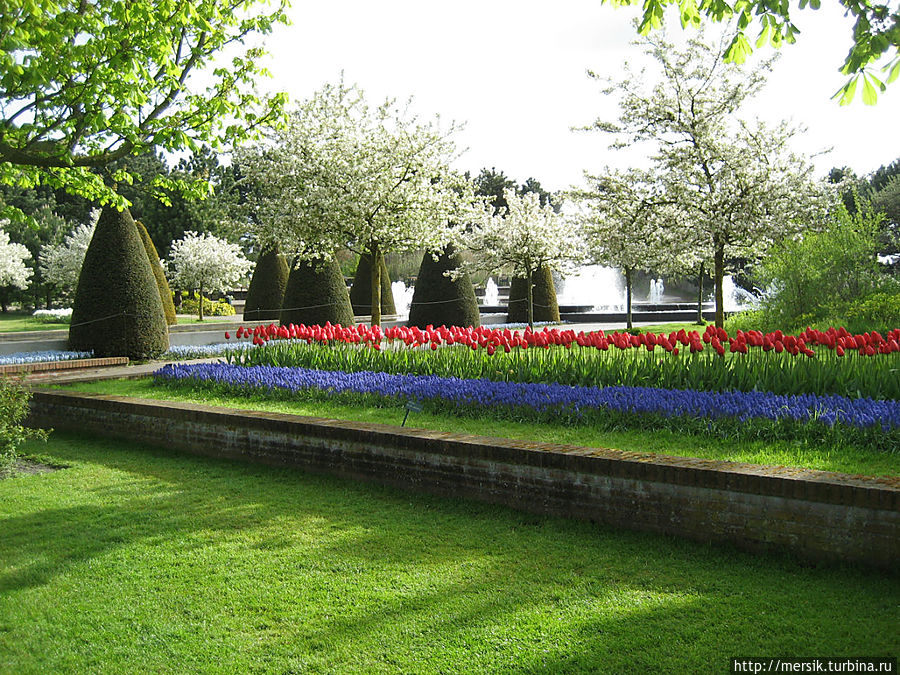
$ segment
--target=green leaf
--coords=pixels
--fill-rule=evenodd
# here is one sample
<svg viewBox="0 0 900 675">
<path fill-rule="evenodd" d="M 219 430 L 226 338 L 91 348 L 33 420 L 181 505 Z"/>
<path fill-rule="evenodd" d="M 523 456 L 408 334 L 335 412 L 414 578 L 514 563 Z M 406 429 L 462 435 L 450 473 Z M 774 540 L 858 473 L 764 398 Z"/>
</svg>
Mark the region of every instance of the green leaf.
<svg viewBox="0 0 900 675">
<path fill-rule="evenodd" d="M 890 72 L 886 80 L 887 84 L 893 83 L 900 75 L 900 59 L 897 59 L 890 71 Z"/>
<path fill-rule="evenodd" d="M 875 105 L 877 102 L 877 92 L 875 87 L 868 76 L 864 76 L 864 85 L 862 97 L 863 103 L 866 105 Z"/>
<path fill-rule="evenodd" d="M 849 105 L 854 99 L 857 84 L 859 77 L 857 76 L 852 78 L 831 97 L 834 99 L 840 97 L 839 105 L 844 106 Z"/>
</svg>

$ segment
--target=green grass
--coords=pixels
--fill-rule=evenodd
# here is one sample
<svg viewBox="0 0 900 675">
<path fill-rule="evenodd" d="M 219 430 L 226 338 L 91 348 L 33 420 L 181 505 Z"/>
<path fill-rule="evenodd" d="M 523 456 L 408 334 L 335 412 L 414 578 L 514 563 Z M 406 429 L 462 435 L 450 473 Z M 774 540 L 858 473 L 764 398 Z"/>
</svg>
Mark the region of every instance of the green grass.
<svg viewBox="0 0 900 675">
<path fill-rule="evenodd" d="M 391 489 L 277 469 L 181 455 L 151 447 L 54 432 L 47 445 L 31 444 L 25 449 L 71 466 L 58 472 L 0 480 L 0 673 L 250 672 L 281 673 L 578 672 L 727 672 L 729 655 L 897 655 L 900 590 L 895 576 L 851 567 L 803 565 L 785 556 L 755 556 L 730 549 L 548 517 L 539 517 L 472 502 L 418 496 Z"/>
<path fill-rule="evenodd" d="M 503 420 L 423 413 L 412 413 L 407 424 L 421 428 L 547 442 L 568 443 L 587 446 L 773 465 L 780 465 L 864 475 L 900 475 L 900 453 L 884 453 L 857 446 L 823 447 L 806 442 L 792 441 L 771 442 L 761 441 L 735 443 L 730 440 L 662 430 L 600 431 L 587 427 L 558 424 L 533 424 Z M 97 393 L 202 403 L 211 405 L 389 424 L 400 424 L 404 412 L 402 408 L 375 408 L 327 402 L 273 400 L 264 394 L 224 396 L 198 388 L 187 391 L 176 391 L 157 385 L 148 379 L 103 381 L 73 384 L 62 388 Z"/>
<path fill-rule="evenodd" d="M 60 321 L 45 321 L 34 318 L 30 313 L 13 311 L 5 313 L 0 313 L 0 333 L 7 332 L 41 331 L 67 329 L 69 328 L 69 323 Z"/>
<path fill-rule="evenodd" d="M 642 333 L 651 333 L 658 334 L 663 333 L 667 335 L 672 332 L 677 332 L 683 328 L 686 332 L 696 331 L 702 334 L 709 322 L 702 324 L 698 324 L 695 322 L 672 322 L 644 326 L 640 324 L 634 328 Z M 624 323 L 622 328 L 611 330 L 606 330 L 605 333 L 620 332 L 625 332 Z"/>
</svg>

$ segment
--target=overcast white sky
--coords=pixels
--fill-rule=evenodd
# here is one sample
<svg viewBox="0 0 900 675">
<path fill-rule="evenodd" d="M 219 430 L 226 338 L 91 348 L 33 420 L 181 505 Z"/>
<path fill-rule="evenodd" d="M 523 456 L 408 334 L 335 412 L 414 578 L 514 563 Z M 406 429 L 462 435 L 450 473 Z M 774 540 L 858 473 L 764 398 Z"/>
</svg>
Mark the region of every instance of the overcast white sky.
<svg viewBox="0 0 900 675">
<path fill-rule="evenodd" d="M 322 1 L 293 0 L 292 26 L 278 28 L 266 41 L 273 78 L 265 87 L 288 92 L 295 101 L 309 96 L 325 82 L 335 82 L 343 70 L 345 81 L 362 86 L 371 102 L 413 96 L 416 110 L 425 117 L 440 113 L 442 118 L 467 124 L 456 140 L 467 150 L 457 165 L 476 173 L 483 167 L 495 167 L 520 183 L 531 175 L 552 191 L 580 182 L 583 170 L 599 171 L 605 165 L 623 168 L 641 161 L 639 157 L 607 149 L 609 139 L 602 134 L 573 133 L 569 127 L 588 124 L 599 116 L 614 121 L 618 115 L 616 101 L 602 95 L 599 86 L 585 75 L 588 68 L 617 78 L 625 61 L 642 64 L 642 49 L 629 43 L 636 37 L 631 22 L 638 8 L 615 9 L 596 0 L 557 0 L 551 3 L 528 0 L 458 0 L 438 3 L 419 0 L 337 0 Z M 842 108 L 830 96 L 844 83 L 838 69 L 850 45 L 850 20 L 828 2 L 819 10 L 796 11 L 795 22 L 802 32 L 795 45 L 786 45 L 763 93 L 745 108 L 744 117 L 758 116 L 770 121 L 789 119 L 809 128 L 795 148 L 811 155 L 831 146 L 832 152 L 814 161 L 822 175 L 832 166 L 849 166 L 862 175 L 900 157 L 900 81 L 888 88 L 874 108 L 857 101 Z M 673 14 L 669 37 L 676 38 L 682 33 Z"/>
</svg>

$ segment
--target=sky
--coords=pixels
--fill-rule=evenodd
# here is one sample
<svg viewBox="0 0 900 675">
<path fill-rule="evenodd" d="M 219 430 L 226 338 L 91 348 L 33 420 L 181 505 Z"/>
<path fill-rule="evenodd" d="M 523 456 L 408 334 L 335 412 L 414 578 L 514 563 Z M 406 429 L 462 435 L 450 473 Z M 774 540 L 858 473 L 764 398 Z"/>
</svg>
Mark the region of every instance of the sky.
<svg viewBox="0 0 900 675">
<path fill-rule="evenodd" d="M 608 135 L 571 131 L 600 118 L 614 122 L 619 115 L 616 98 L 602 95 L 600 84 L 586 76 L 589 69 L 617 80 L 627 60 L 637 72 L 646 61 L 641 48 L 630 43 L 637 37 L 632 22 L 639 12 L 636 7 L 618 9 L 595 0 L 557 0 L 551 3 L 528 0 L 457 0 L 453 2 L 333 0 L 326 2 L 293 1 L 291 26 L 279 26 L 265 41 L 272 78 L 262 88 L 287 92 L 293 100 L 303 100 L 327 82 L 343 81 L 361 86 L 370 102 L 413 97 L 413 109 L 426 119 L 439 114 L 442 120 L 466 124 L 455 140 L 465 150 L 456 167 L 476 174 L 484 167 L 494 167 L 518 182 L 534 176 L 547 190 L 561 190 L 580 183 L 584 169 L 595 173 L 607 166 L 621 169 L 646 163 L 645 151 L 610 151 Z M 812 157 L 820 176 L 834 166 L 848 166 L 862 175 L 900 158 L 900 80 L 881 95 L 877 106 L 864 106 L 859 99 L 844 108 L 830 98 L 845 80 L 838 70 L 849 48 L 852 22 L 839 8 L 824 2 L 821 10 L 795 10 L 794 23 L 802 30 L 795 45 L 785 45 L 764 90 L 744 107 L 740 116 L 774 122 L 785 120 L 807 127 L 793 148 Z M 674 13 L 668 19 L 670 39 L 685 39 Z M 757 52 L 769 56 L 771 47 Z"/>
</svg>

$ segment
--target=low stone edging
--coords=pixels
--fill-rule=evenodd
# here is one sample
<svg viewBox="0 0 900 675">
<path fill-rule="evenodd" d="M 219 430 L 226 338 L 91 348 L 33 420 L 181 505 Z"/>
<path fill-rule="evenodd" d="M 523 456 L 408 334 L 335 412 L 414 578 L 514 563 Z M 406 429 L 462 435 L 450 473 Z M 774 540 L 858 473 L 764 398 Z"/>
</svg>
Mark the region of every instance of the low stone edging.
<svg viewBox="0 0 900 675">
<path fill-rule="evenodd" d="M 56 361 L 46 361 L 40 362 L 0 365 L 0 375 L 7 375 L 11 374 L 84 369 L 113 366 L 128 365 L 129 361 L 128 357 L 104 357 L 100 358 L 74 359 Z"/>
<path fill-rule="evenodd" d="M 232 458 L 375 482 L 432 494 L 471 498 L 533 512 L 592 520 L 626 528 L 658 532 L 704 541 L 725 541 L 749 550 L 787 550 L 806 558 L 850 561 L 895 570 L 900 556 L 900 477 L 852 477 L 844 474 L 512 440 L 262 412 L 224 409 L 201 405 L 55 391 L 34 391 L 29 424 L 157 444 L 202 455 Z"/>
</svg>

